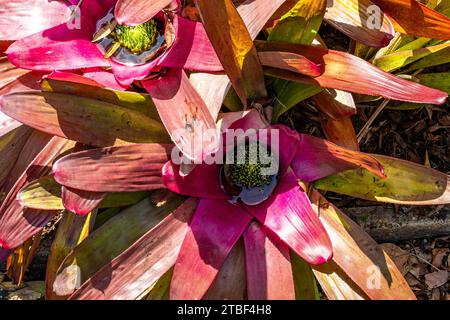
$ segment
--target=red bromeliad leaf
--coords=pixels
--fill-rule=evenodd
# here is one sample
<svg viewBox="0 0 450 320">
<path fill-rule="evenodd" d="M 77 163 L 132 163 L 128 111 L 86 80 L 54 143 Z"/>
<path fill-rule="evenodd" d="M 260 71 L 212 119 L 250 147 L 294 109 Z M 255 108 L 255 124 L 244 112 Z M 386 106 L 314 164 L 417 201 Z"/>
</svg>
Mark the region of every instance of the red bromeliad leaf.
<svg viewBox="0 0 450 320">
<path fill-rule="evenodd" d="M 306 46 L 294 44 L 275 42 L 255 41 L 257 48 L 261 51 L 282 51 L 299 53 L 314 62 L 323 66 L 323 72 L 319 77 L 312 78 L 291 72 L 272 68 L 266 70 L 266 74 L 288 80 L 309 84 L 314 84 L 326 88 L 331 88 L 363 94 L 377 96 L 381 96 L 390 99 L 421 103 L 443 104 L 449 95 L 444 92 L 402 79 L 379 69 L 371 64 L 355 56 L 339 51 L 330 50 L 315 46 Z"/>
<path fill-rule="evenodd" d="M 174 265 L 184 238 L 188 230 L 188 225 L 197 204 L 197 199 L 191 198 L 187 200 L 171 214 L 144 235 L 136 242 L 125 251 L 119 255 L 97 272 L 82 285 L 79 289 L 74 292 L 70 299 L 75 300 L 93 299 L 112 300 L 133 300 L 138 298 L 148 288 L 162 276 Z"/>
<path fill-rule="evenodd" d="M 275 52 L 265 51 L 263 52 L 259 52 L 258 55 L 260 61 L 263 66 L 281 69 L 314 77 L 321 75 L 321 70 L 320 66 L 316 64 L 304 57 L 300 55 L 295 53 L 283 52 Z"/>
<path fill-rule="evenodd" d="M 13 167 L 23 148 L 32 131 L 32 129 L 24 126 L 20 126 L 12 131 L 5 135 L 0 135 L 0 188 L 4 183 L 7 178 L 10 171 Z"/>
<path fill-rule="evenodd" d="M 371 0 L 334 0 L 332 6 L 328 7 L 325 16 L 325 20 L 330 24 L 347 35 L 351 38 L 366 45 L 374 47 L 386 47 L 395 34 L 394 28 L 390 20 L 381 12 L 377 12 L 377 8 Z"/>
<path fill-rule="evenodd" d="M 173 0 L 118 0 L 116 4 L 114 14 L 115 18 L 119 24 L 123 24 L 132 26 L 142 24 L 154 17 L 157 13 L 170 4 Z"/>
<path fill-rule="evenodd" d="M 189 81 L 188 77 L 183 70 L 177 69 L 170 69 L 165 75 L 157 79 L 143 81 L 142 83 L 146 90 L 149 92 L 167 131 L 178 148 L 187 156 L 191 159 L 202 161 L 204 154 L 208 154 L 216 151 L 219 145 L 219 139 L 218 134 L 211 137 L 209 141 L 203 138 L 206 131 L 210 132 L 216 128 L 215 122 L 204 102 Z"/>
<path fill-rule="evenodd" d="M 267 98 L 267 93 L 264 78 L 264 74 L 255 49 L 251 36 L 248 31 L 243 20 L 234 6 L 231 0 L 196 0 L 196 4 L 209 38 L 223 66 L 244 106 L 250 101 L 260 98 Z"/>
<path fill-rule="evenodd" d="M 385 177 L 382 165 L 377 159 L 369 155 L 363 153 L 345 149 L 328 141 L 308 135 L 300 134 L 300 143 L 296 154 L 291 164 L 292 169 L 298 178 L 304 181 L 309 182 L 314 181 L 333 174 L 355 168 L 361 167 L 381 178 Z"/>
<path fill-rule="evenodd" d="M 313 209 L 307 195 L 299 186 L 294 173 L 290 170 L 280 179 L 279 183 L 272 196 L 260 205 L 252 206 L 247 206 L 246 209 L 253 215 L 268 229 L 275 234 L 287 245 L 300 256 L 310 264 L 321 264 L 331 259 L 332 255 L 332 247 L 329 238 L 316 213 Z"/>
<path fill-rule="evenodd" d="M 263 228 L 259 223 L 255 221 L 250 224 L 244 234 L 247 275 L 247 292 L 249 300 L 295 300 L 295 293 L 294 282 L 290 260 L 290 255 L 288 247 L 280 241 L 268 236 Z"/>
<path fill-rule="evenodd" d="M 242 241 L 238 241 L 229 254 L 220 270 L 215 280 L 204 296 L 202 300 L 244 300 L 246 296 L 246 284 L 245 255 Z"/>
<path fill-rule="evenodd" d="M 394 21 L 396 30 L 402 33 L 410 35 L 431 38 L 446 40 L 450 40 L 450 19 L 440 13 L 429 8 L 415 0 L 372 0 L 377 5 L 381 7 L 382 11 L 391 17 Z"/>
<path fill-rule="evenodd" d="M 202 298 L 213 282 L 231 250 L 243 233 L 252 218 L 242 208 L 232 205 L 226 200 L 201 199 L 182 245 L 174 270 L 170 291 L 170 298 L 175 300 L 184 299 L 192 299 L 197 300 Z"/>
<path fill-rule="evenodd" d="M 62 186 L 62 193 L 61 193 L 63 204 L 66 210 L 70 211 L 78 215 L 86 215 L 96 208 L 102 201 L 106 197 L 106 193 L 85 191 Z"/>
<path fill-rule="evenodd" d="M 17 92 L 0 97 L 0 110 L 19 121 L 38 130 L 57 136 L 63 137 L 89 145 L 103 147 L 117 143 L 131 142 L 138 143 L 163 142 L 169 140 L 162 124 L 144 114 L 134 110 L 117 105 L 93 99 L 82 97 L 49 92 Z"/>
<path fill-rule="evenodd" d="M 62 185 L 72 188 L 94 192 L 129 192 L 158 189 L 163 187 L 161 175 L 163 166 L 169 159 L 172 145 L 148 144 L 138 144 L 134 145 L 96 149 L 92 149 L 71 154 L 60 159 L 53 165 L 53 169 L 55 180 Z"/>
<path fill-rule="evenodd" d="M 35 179 L 48 174 L 51 170 L 51 165 L 55 158 L 65 151 L 74 146 L 74 142 L 54 136 L 30 164 L 17 181 L 5 199 L 0 208 L 0 245 L 4 248 L 15 248 L 21 244 L 43 228 L 56 214 L 56 212 L 42 212 L 30 209 L 22 208 L 19 201 L 16 198 L 19 191 L 28 183 Z"/>
<path fill-rule="evenodd" d="M 381 299 L 385 300 L 398 299 L 416 299 L 408 284 L 393 262 L 377 243 L 364 231 L 359 226 L 326 200 L 319 192 L 314 191 L 313 198 L 313 202 L 317 203 L 320 218 L 326 229 L 331 239 L 333 246 L 333 260 L 354 282 L 370 299 Z"/>
<path fill-rule="evenodd" d="M 36 92 L 40 91 L 39 83 L 44 75 L 44 73 L 40 72 L 36 72 L 32 71 L 34 72 L 30 72 L 22 74 L 17 74 L 17 77 L 11 78 L 9 83 L 2 87 L 0 87 L 0 95 L 5 95 L 16 92 Z"/>
<path fill-rule="evenodd" d="M 72 13 L 69 1 L 26 0 L 14 0 L 16 1 L 0 0 L 0 40 L 17 40 L 23 38 L 40 31 L 47 29 L 65 22 L 69 20 Z"/>
</svg>

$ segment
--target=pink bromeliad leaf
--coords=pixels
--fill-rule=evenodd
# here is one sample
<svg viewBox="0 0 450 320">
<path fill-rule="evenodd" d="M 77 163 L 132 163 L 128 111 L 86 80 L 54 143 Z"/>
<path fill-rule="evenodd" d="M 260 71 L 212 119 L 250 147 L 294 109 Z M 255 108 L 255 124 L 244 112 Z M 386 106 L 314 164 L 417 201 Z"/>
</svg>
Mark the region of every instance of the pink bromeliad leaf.
<svg viewBox="0 0 450 320">
<path fill-rule="evenodd" d="M 421 103 L 443 104 L 448 97 L 447 93 L 418 84 L 414 82 L 408 81 L 383 71 L 369 63 L 355 56 L 339 51 L 330 50 L 315 46 L 307 46 L 278 42 L 274 42 L 256 41 L 257 48 L 261 51 L 280 51 L 295 52 L 300 54 L 322 66 L 323 73 L 319 76 L 313 78 L 287 71 L 273 68 L 266 70 L 266 74 L 273 76 L 303 83 L 318 85 L 325 88 L 331 88 L 363 94 L 377 96 L 381 96 L 390 99 Z"/>
<path fill-rule="evenodd" d="M 22 152 L 22 149 L 29 138 L 31 134 L 32 129 L 25 126 L 20 126 L 8 132 L 8 134 L 0 135 L 0 189 L 7 179 L 9 174 L 15 163 L 18 158 Z"/>
<path fill-rule="evenodd" d="M 62 185 L 72 188 L 95 192 L 128 192 L 157 189 L 163 187 L 161 176 L 163 165 L 168 161 L 172 145 L 146 144 L 137 144 L 135 145 L 97 149 L 92 149 L 71 154 L 60 159 L 53 165 L 53 169 L 55 180 Z M 83 171 L 78 169 L 83 167 Z"/>
<path fill-rule="evenodd" d="M 93 192 L 82 190 L 75 189 L 63 186 L 62 187 L 62 191 L 61 193 L 63 204 L 66 210 L 70 211 L 78 215 L 87 215 L 99 205 L 105 197 L 106 193 Z"/>
<path fill-rule="evenodd" d="M 74 145 L 74 143 L 65 139 L 54 137 L 50 140 L 45 136 L 41 137 L 49 142 L 34 159 L 16 182 L 3 202 L 0 208 L 0 246 L 4 248 L 14 248 L 18 246 L 38 232 L 58 213 L 56 212 L 43 212 L 22 207 L 17 197 L 18 192 L 28 183 L 40 177 L 48 174 L 51 169 L 51 163 L 63 152 Z"/>
<path fill-rule="evenodd" d="M 144 23 L 152 18 L 160 11 L 164 8 L 171 4 L 174 0 L 118 0 L 116 4 L 114 13 L 116 19 L 119 24 L 123 24 L 131 26 L 138 25 Z"/>
<path fill-rule="evenodd" d="M 195 213 L 184 241 L 174 269 L 170 291 L 170 299 L 201 299 L 213 282 L 231 250 L 243 233 L 250 221 L 252 217 L 241 208 L 233 205 L 225 200 L 201 199 Z"/>
<path fill-rule="evenodd" d="M 38 32 L 55 26 L 64 23 L 69 20 L 75 7 L 68 1 L 26 0 L 16 0 L 14 1 L 0 0 L 0 40 L 17 40 Z"/>
<path fill-rule="evenodd" d="M 214 281 L 202 299 L 205 300 L 245 300 L 246 296 L 246 283 L 245 256 L 243 242 L 239 240 L 228 255 L 226 259 Z"/>
<path fill-rule="evenodd" d="M 326 262 L 332 258 L 332 248 L 330 240 L 316 213 L 313 209 L 306 193 L 300 187 L 297 182 L 297 178 L 292 171 L 288 171 L 285 175 L 280 178 L 278 185 L 271 197 L 260 205 L 252 206 L 246 206 L 246 209 L 254 216 L 269 230 L 273 233 L 288 246 L 305 260 L 311 264 L 321 264 Z"/>
<path fill-rule="evenodd" d="M 290 260 L 290 253 L 287 246 L 273 236 L 268 236 L 261 224 L 255 221 L 250 224 L 244 234 L 247 276 L 247 292 L 249 300 L 295 300 L 295 293 L 294 282 Z"/>
<path fill-rule="evenodd" d="M 218 133 L 216 133 L 208 139 L 204 139 L 206 131 L 215 133 L 216 124 L 204 102 L 192 86 L 187 76 L 183 70 L 175 69 L 171 69 L 163 76 L 157 79 L 142 81 L 144 87 L 151 96 L 163 123 L 177 147 L 187 156 L 191 159 L 201 161 L 204 155 L 217 151 L 220 142 Z"/>
<path fill-rule="evenodd" d="M 359 152 L 346 149 L 338 146 L 328 141 L 308 135 L 301 134 L 299 147 L 295 156 L 291 164 L 293 171 L 299 179 L 310 182 L 340 172 L 361 167 L 373 173 L 379 177 L 385 178 L 383 168 L 379 161 L 370 155 Z"/>
<path fill-rule="evenodd" d="M 122 253 L 116 257 L 108 264 L 104 266 L 91 277 L 77 290 L 72 295 L 69 299 L 76 300 L 94 299 L 111 300 L 136 300 L 147 289 L 153 284 L 166 272 L 174 265 L 176 260 L 185 236 L 188 231 L 188 224 L 195 210 L 197 203 L 197 199 L 191 198 L 183 203 L 173 212 Z"/>
</svg>

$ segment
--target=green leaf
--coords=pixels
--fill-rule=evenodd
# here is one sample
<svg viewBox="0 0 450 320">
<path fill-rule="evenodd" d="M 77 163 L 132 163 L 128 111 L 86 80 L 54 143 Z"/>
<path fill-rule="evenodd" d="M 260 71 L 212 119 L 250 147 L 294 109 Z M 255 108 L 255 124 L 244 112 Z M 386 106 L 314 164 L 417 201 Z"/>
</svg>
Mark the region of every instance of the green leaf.
<svg viewBox="0 0 450 320">
<path fill-rule="evenodd" d="M 373 61 L 374 65 L 387 72 L 391 72 L 398 69 L 406 66 L 418 60 L 431 55 L 436 54 L 446 49 L 450 48 L 450 43 L 444 43 L 435 46 L 431 46 L 424 48 L 420 48 L 412 50 L 401 51 L 397 51 L 393 53 L 378 58 Z"/>
<path fill-rule="evenodd" d="M 315 182 L 314 186 L 318 189 L 334 192 L 368 200 L 399 204 L 416 205 L 437 205 L 450 203 L 450 188 L 449 177 L 445 174 L 430 168 L 414 163 L 398 159 L 380 155 L 373 155 L 383 166 L 387 178 L 381 179 L 366 170 L 359 169 L 347 171 L 324 178 Z"/>
<path fill-rule="evenodd" d="M 316 281 L 310 265 L 307 263 L 296 254 L 291 251 L 291 262 L 293 273 L 295 287 L 296 299 L 299 300 L 320 300 L 320 296 Z"/>
<path fill-rule="evenodd" d="M 421 74 L 416 76 L 419 80 L 421 84 L 437 89 L 444 91 L 450 94 L 450 72 L 445 72 L 441 73 L 435 73 Z"/>
<path fill-rule="evenodd" d="M 284 15 L 270 33 L 268 39 L 270 41 L 279 41 L 299 44 L 310 45 L 316 36 L 322 23 L 325 10 L 326 1 L 308 1 L 300 1 L 288 12 Z M 272 83 L 272 88 L 277 99 L 275 103 L 272 121 L 277 122 L 280 116 L 300 102 L 322 91 L 321 87 L 307 84 L 301 84 L 279 79 L 275 79 Z"/>
<path fill-rule="evenodd" d="M 35 209 L 56 211 L 65 209 L 61 198 L 61 186 L 54 180 L 53 176 L 45 176 L 37 180 L 33 181 L 19 192 L 18 197 L 21 204 L 26 207 Z M 131 193 L 109 193 L 104 200 L 100 203 L 99 208 L 106 208 L 127 206 L 132 205 L 143 199 L 149 195 L 149 192 L 133 192 Z"/>
</svg>

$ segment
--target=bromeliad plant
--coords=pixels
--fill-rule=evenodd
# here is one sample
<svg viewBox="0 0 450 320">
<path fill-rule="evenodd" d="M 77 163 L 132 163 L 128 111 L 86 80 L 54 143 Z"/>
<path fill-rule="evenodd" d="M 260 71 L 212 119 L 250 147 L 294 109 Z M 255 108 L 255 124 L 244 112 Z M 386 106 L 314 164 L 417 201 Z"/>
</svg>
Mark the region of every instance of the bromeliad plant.
<svg viewBox="0 0 450 320">
<path fill-rule="evenodd" d="M 339 124 L 351 124 L 348 117 L 355 109 L 351 92 L 416 103 L 444 103 L 446 93 L 389 74 L 356 56 L 312 45 L 323 19 L 368 46 L 385 47 L 396 31 L 448 40 L 447 18 L 414 1 L 334 1 L 326 11 L 326 1 L 249 0 L 234 6 L 230 0 L 196 0 L 195 4 L 202 23 L 180 18 L 179 1 L 85 1 L 81 2 L 81 29 L 70 30 L 55 17 L 43 15 L 43 31 L 12 43 L 7 52 L 9 61 L 32 72 L 16 68 L 4 59 L 1 77 L 1 140 L 2 192 L 6 193 L 0 208 L 0 258 L 8 254 L 9 275 L 19 282 L 38 245 L 44 226 L 52 220 L 59 221 L 47 268 L 46 298 L 101 299 L 191 299 L 317 299 L 316 279 L 330 299 L 414 299 L 414 295 L 391 260 L 365 232 L 318 193 L 317 188 L 373 200 L 401 204 L 443 204 L 449 202 L 448 176 L 426 167 L 385 156 L 359 153 L 353 140 L 344 148 L 313 136 L 302 135 L 276 122 L 284 112 L 310 96 L 321 111 Z M 262 174 L 268 163 L 244 158 L 243 163 L 206 163 L 214 149 L 250 151 L 251 146 L 266 147 L 279 159 L 278 170 L 270 175 Z M 223 139 L 202 140 L 199 154 L 191 148 L 205 129 L 217 128 L 215 122 L 223 103 L 232 111 L 245 107 L 246 111 L 221 114 L 218 124 Z M 231 129 L 265 130 L 241 142 L 242 149 L 226 143 Z M 380 29 L 372 29 L 364 20 L 375 3 L 391 18 L 382 17 Z M 176 146 L 190 159 L 202 163 L 178 165 L 164 125 Z M 225 74 L 191 73 L 189 78 L 182 69 L 225 71 Z M 419 12 L 424 21 L 407 22 L 405 10 L 411 14 Z M 336 142 L 345 146 L 347 130 L 337 131 Z M 180 129 L 189 136 L 183 140 L 175 133 Z M 1 40 L 14 40 L 9 32 Z M 16 21 L 9 12 L 7 24 Z M 29 3 L 17 1 L 17 8 Z M 264 30 L 259 41 L 252 41 Z M 231 83 L 233 88 L 224 100 Z"/>
</svg>

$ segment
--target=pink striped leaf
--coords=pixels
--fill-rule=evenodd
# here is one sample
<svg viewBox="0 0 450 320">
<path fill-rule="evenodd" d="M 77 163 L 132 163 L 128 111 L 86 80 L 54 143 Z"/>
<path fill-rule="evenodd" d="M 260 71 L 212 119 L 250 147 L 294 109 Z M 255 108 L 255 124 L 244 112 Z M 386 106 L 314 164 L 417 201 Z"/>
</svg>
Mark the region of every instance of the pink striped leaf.
<svg viewBox="0 0 450 320">
<path fill-rule="evenodd" d="M 100 192 L 93 192 L 81 190 L 76 189 L 62 186 L 62 193 L 61 191 L 62 201 L 65 209 L 74 213 L 78 215 L 86 215 L 96 208 L 103 201 L 107 194 Z"/>
<path fill-rule="evenodd" d="M 287 43 L 277 42 L 255 41 L 256 45 L 259 51 L 282 51 L 298 53 L 304 56 L 314 62 L 322 66 L 322 73 L 320 76 L 313 78 L 287 71 L 273 68 L 266 69 L 266 74 L 272 76 L 302 83 L 318 85 L 325 88 L 331 88 L 368 95 L 377 96 L 381 96 L 390 99 L 421 103 L 443 104 L 448 97 L 447 93 L 418 84 L 398 77 L 383 71 L 366 61 L 357 57 L 347 53 L 323 48 L 315 46 L 307 46 Z"/>
<path fill-rule="evenodd" d="M 204 102 L 191 84 L 184 70 L 170 69 L 167 74 L 157 79 L 144 81 L 142 83 L 144 87 L 150 95 L 167 130 L 176 146 L 188 157 L 194 160 L 201 161 L 205 155 L 216 151 L 219 145 L 219 139 L 218 134 L 211 136 L 209 141 L 203 138 L 206 131 L 213 132 L 216 127 L 215 121 Z"/>
<path fill-rule="evenodd" d="M 300 143 L 295 156 L 291 164 L 292 169 L 298 178 L 304 181 L 311 182 L 342 171 L 359 168 L 363 168 L 372 173 L 381 179 L 385 178 L 383 167 L 379 161 L 374 157 L 364 153 L 346 149 L 328 141 L 305 134 L 300 134 Z"/>
<path fill-rule="evenodd" d="M 227 200 L 201 199 L 182 245 L 181 250 L 176 262 L 172 279 L 170 291 L 170 298 L 175 300 L 184 299 L 192 299 L 197 300 L 203 297 L 213 282 L 231 250 L 243 233 L 252 218 L 242 208 L 232 205 Z"/>
<path fill-rule="evenodd" d="M 129 192 L 150 190 L 163 188 L 162 179 L 162 171 L 163 165 L 169 160 L 172 145 L 150 144 L 137 144 L 131 145 L 87 150 L 71 154 L 60 159 L 53 165 L 53 169 L 55 180 L 59 183 L 67 187 L 94 192 Z"/>
<path fill-rule="evenodd" d="M 54 136 L 30 164 L 17 181 L 3 202 L 0 208 L 0 247 L 7 248 L 14 248 L 18 246 L 38 232 L 58 213 L 56 212 L 42 212 L 35 210 L 22 208 L 17 198 L 18 192 L 28 183 L 35 179 L 48 174 L 51 170 L 51 164 L 60 154 L 74 146 L 74 142 Z"/>
<path fill-rule="evenodd" d="M 137 25 L 144 23 L 154 17 L 156 14 L 169 5 L 170 5 L 173 0 L 118 0 L 114 10 L 115 17 L 118 23 L 132 26 Z"/>
<path fill-rule="evenodd" d="M 247 288 L 248 299 L 253 300 L 295 300 L 295 293 L 294 282 L 291 265 L 289 249 L 285 244 L 269 236 L 266 231 L 259 223 L 255 221 L 250 224 L 244 234 L 245 251 L 247 274 Z"/>
<path fill-rule="evenodd" d="M 245 258 L 244 248 L 242 241 L 238 241 L 229 254 L 221 268 L 215 280 L 204 296 L 202 300 L 244 300 L 246 296 L 246 281 Z"/>
<path fill-rule="evenodd" d="M 273 233 L 289 247 L 310 264 L 321 264 L 326 262 L 332 258 L 332 248 L 330 240 L 316 213 L 313 209 L 307 195 L 298 185 L 297 178 L 290 169 L 285 175 L 280 178 L 278 185 L 271 197 L 260 205 L 246 207 L 247 211 L 257 218 L 265 227 Z"/>
<path fill-rule="evenodd" d="M 125 251 L 119 255 L 97 272 L 83 284 L 80 288 L 73 293 L 70 299 L 75 300 L 83 300 L 87 299 L 92 300 L 132 300 L 136 299 L 148 288 L 167 272 L 174 265 L 184 238 L 188 230 L 188 225 L 197 204 L 197 200 L 194 197 L 187 200 L 172 213 L 145 234 L 136 242 Z"/>
</svg>

